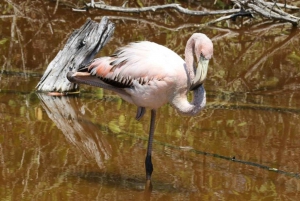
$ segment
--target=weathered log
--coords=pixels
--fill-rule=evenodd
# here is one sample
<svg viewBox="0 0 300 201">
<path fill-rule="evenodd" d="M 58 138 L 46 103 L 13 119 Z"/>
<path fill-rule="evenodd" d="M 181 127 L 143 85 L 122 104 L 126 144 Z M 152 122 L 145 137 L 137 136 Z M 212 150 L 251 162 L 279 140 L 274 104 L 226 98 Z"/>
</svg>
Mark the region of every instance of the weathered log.
<svg viewBox="0 0 300 201">
<path fill-rule="evenodd" d="M 79 67 L 86 64 L 93 59 L 98 52 L 102 49 L 109 40 L 113 33 L 115 27 L 113 23 L 109 21 L 107 17 L 103 17 L 100 23 L 95 22 L 89 19 L 86 22 L 80 29 L 74 31 L 70 36 L 66 44 L 62 50 L 58 52 L 58 53 L 48 66 L 44 74 L 39 82 L 36 87 L 37 91 L 42 92 L 70 92 L 77 91 L 80 87 L 76 84 L 72 83 L 67 80 L 66 75 L 69 71 L 77 71 Z"/>
</svg>

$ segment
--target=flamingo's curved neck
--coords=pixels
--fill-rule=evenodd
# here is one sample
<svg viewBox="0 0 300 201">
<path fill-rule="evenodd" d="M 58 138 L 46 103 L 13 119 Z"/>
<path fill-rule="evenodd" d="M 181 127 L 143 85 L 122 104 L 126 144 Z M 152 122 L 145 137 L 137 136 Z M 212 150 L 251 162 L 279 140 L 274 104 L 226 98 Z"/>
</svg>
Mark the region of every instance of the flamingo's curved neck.
<svg viewBox="0 0 300 201">
<path fill-rule="evenodd" d="M 196 115 L 203 109 L 206 104 L 206 93 L 203 85 L 201 85 L 201 86 L 194 90 L 193 91 L 193 99 L 191 103 L 188 100 L 186 96 L 178 96 L 173 99 L 171 103 L 177 110 L 180 113 L 184 115 L 192 116 Z"/>
<path fill-rule="evenodd" d="M 186 66 L 188 74 L 190 81 L 190 82 L 194 79 L 195 75 L 194 64 L 194 54 L 195 40 L 192 38 L 190 38 L 187 42 L 185 50 L 185 58 Z"/>
<path fill-rule="evenodd" d="M 188 79 L 188 87 L 186 93 L 186 94 L 181 94 L 177 96 L 175 96 L 171 102 L 172 105 L 176 108 L 178 112 L 184 115 L 187 115 L 192 116 L 198 114 L 204 107 L 206 103 L 206 93 L 204 88 L 203 85 L 199 86 L 197 89 L 193 90 L 193 99 L 190 103 L 187 98 L 187 93 L 189 92 L 189 89 L 195 76 L 194 65 L 194 52 L 195 40 L 192 38 L 190 38 L 187 43 L 185 51 L 185 57 L 186 67 Z"/>
</svg>

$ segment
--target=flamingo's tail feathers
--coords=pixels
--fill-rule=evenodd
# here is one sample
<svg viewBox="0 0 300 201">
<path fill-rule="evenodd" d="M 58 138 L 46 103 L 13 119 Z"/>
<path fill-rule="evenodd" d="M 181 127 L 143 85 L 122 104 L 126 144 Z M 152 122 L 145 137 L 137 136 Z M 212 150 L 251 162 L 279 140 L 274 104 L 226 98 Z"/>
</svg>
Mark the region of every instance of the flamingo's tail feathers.
<svg viewBox="0 0 300 201">
<path fill-rule="evenodd" d="M 90 73 L 86 72 L 75 72 L 77 73 L 72 72 L 68 72 L 67 74 L 67 78 L 70 82 L 80 84 L 85 84 L 93 86 L 102 88 L 113 91 L 120 94 L 127 95 L 127 94 L 123 88 L 119 88 L 106 83 L 97 77 L 95 76 L 91 76 Z"/>
</svg>

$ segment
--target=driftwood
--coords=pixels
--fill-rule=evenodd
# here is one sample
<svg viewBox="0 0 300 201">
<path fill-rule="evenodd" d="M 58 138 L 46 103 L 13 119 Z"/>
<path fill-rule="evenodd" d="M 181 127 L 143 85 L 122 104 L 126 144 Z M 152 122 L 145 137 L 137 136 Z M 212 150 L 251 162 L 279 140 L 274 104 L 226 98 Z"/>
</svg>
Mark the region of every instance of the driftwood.
<svg viewBox="0 0 300 201">
<path fill-rule="evenodd" d="M 86 64 L 94 58 L 97 53 L 101 50 L 108 41 L 112 35 L 114 30 L 114 24 L 109 21 L 107 17 L 103 17 L 100 23 L 95 22 L 89 19 L 80 29 L 76 30 L 72 33 L 63 49 L 64 50 L 59 51 L 55 58 L 50 63 L 40 81 L 36 87 L 37 91 L 48 92 L 73 92 L 78 90 L 78 85 L 73 83 L 69 82 L 66 77 L 67 72 L 72 71 L 76 71 L 82 65 Z"/>
</svg>

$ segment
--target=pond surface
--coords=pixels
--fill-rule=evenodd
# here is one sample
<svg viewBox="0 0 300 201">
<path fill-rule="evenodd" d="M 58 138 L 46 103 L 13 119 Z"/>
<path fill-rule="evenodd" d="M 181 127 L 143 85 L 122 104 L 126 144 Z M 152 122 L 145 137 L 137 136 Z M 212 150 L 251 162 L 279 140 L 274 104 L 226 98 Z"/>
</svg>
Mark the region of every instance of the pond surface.
<svg viewBox="0 0 300 201">
<path fill-rule="evenodd" d="M 0 200 L 298 200 L 300 195 L 300 91 L 300 30 L 291 28 L 290 24 L 278 24 L 262 21 L 244 20 L 245 24 L 229 21 L 206 27 L 199 27 L 196 22 L 206 22 L 209 18 L 190 17 L 171 11 L 161 14 L 125 15 L 94 10 L 87 12 L 72 12 L 68 6 L 46 1 L 40 5 L 33 1 L 23 1 L 15 4 L 10 1 L 1 2 L 0 37 Z M 135 120 L 136 107 L 127 103 L 111 92 L 83 85 L 79 96 L 53 97 L 35 92 L 35 87 L 50 62 L 64 45 L 72 31 L 82 26 L 88 17 L 98 22 L 105 15 L 109 15 L 116 26 L 114 36 L 98 56 L 111 54 L 115 48 L 137 40 L 148 40 L 163 44 L 183 56 L 185 44 L 190 35 L 195 32 L 206 33 L 214 42 L 214 57 L 210 63 L 208 75 L 205 85 L 207 92 L 207 106 L 197 117 L 182 117 L 169 105 L 165 105 L 158 111 L 155 138 L 152 157 L 154 168 L 152 179 L 152 192 L 144 192 L 145 184 L 144 161 L 146 149 L 150 116 L 149 110 L 140 122 Z M 183 2 L 182 6 L 188 6 L 192 9 L 196 9 L 196 3 L 187 5 Z M 137 6 L 134 0 L 129 6 Z"/>
</svg>

